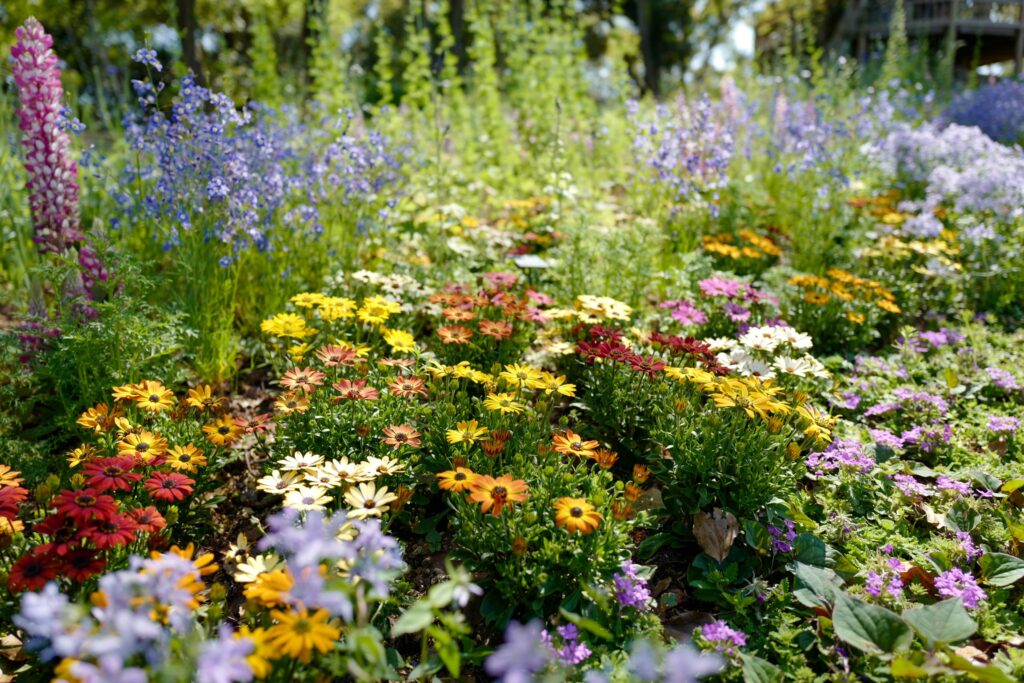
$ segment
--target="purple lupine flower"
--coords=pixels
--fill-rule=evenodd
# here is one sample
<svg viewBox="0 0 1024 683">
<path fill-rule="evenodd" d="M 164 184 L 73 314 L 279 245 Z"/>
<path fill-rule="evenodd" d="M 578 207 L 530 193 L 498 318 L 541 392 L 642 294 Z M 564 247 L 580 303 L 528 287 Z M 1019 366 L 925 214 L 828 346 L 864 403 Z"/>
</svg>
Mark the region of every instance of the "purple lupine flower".
<svg viewBox="0 0 1024 683">
<path fill-rule="evenodd" d="M 616 598 L 621 607 L 630 607 L 644 611 L 651 596 L 646 579 L 639 577 L 637 565 L 628 560 L 621 565 L 620 570 L 613 575 L 613 581 Z"/>
<path fill-rule="evenodd" d="M 53 39 L 33 16 L 14 32 L 18 42 L 11 48 L 12 70 L 21 105 L 18 114 L 25 152 L 24 164 L 28 177 L 29 202 L 34 224 L 34 241 L 42 253 L 63 253 L 84 241 L 79 218 L 79 192 L 77 164 L 72 157 L 57 57 L 52 50 Z M 84 293 L 91 297 L 95 282 L 108 279 L 108 274 L 91 247 L 87 245 L 80 248 L 78 256 Z"/>
<path fill-rule="evenodd" d="M 247 683 L 253 680 L 253 670 L 245 659 L 256 649 L 253 641 L 247 638 L 235 638 L 229 625 L 221 625 L 217 639 L 204 642 L 199 655 L 196 667 L 196 683 Z"/>
<path fill-rule="evenodd" d="M 940 595 L 944 597 L 961 597 L 966 608 L 976 608 L 980 602 L 988 597 L 980 587 L 970 572 L 966 572 L 959 568 L 954 567 L 948 571 L 940 573 L 935 580 L 935 585 Z"/>
<path fill-rule="evenodd" d="M 506 630 L 504 643 L 485 660 L 484 667 L 487 673 L 505 683 L 528 683 L 533 680 L 533 676 L 545 668 L 552 659 L 551 650 L 544 641 L 544 630 L 540 620 L 533 620 L 526 625 L 511 621 Z"/>
<path fill-rule="evenodd" d="M 731 628 L 724 620 L 716 620 L 701 627 L 701 637 L 711 645 L 719 652 L 734 652 L 736 648 L 742 647 L 746 645 L 746 634 L 741 631 Z"/>
<path fill-rule="evenodd" d="M 29 199 L 35 227 L 34 241 L 43 252 L 62 253 L 83 239 L 79 224 L 77 166 L 70 153 L 70 138 L 58 124 L 62 118 L 63 96 L 57 57 L 51 49 L 53 41 L 35 17 L 30 17 L 14 32 L 18 42 L 11 48 L 12 70 L 22 106 L 18 112 L 26 152 L 25 167 L 28 174 Z"/>
<path fill-rule="evenodd" d="M 998 434 L 1001 433 L 1011 434 L 1016 432 L 1020 426 L 1020 419 L 1010 416 L 1004 416 L 990 415 L 988 418 L 987 428 L 991 431 Z"/>
</svg>

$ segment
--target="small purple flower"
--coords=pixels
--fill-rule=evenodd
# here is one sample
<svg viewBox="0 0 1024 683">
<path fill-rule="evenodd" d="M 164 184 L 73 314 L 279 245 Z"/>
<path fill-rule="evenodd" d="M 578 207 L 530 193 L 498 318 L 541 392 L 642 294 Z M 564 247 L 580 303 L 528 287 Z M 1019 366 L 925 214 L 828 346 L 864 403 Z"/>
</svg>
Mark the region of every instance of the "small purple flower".
<svg viewBox="0 0 1024 683">
<path fill-rule="evenodd" d="M 966 608 L 976 608 L 981 600 L 985 600 L 988 596 L 978 585 L 972 574 L 955 567 L 940 574 L 935 578 L 935 585 L 940 595 L 944 597 L 961 597 Z"/>
<path fill-rule="evenodd" d="M 873 441 L 877 444 L 895 450 L 903 447 L 903 440 L 888 430 L 879 428 L 880 429 L 869 429 L 868 431 Z"/>
<path fill-rule="evenodd" d="M 792 551 L 792 542 L 796 537 L 795 525 L 794 521 L 786 518 L 785 523 L 786 529 L 785 531 L 769 524 L 767 528 L 772 540 L 771 544 L 773 553 L 788 553 Z"/>
<path fill-rule="evenodd" d="M 1018 418 L 1010 416 L 1005 416 L 989 415 L 987 427 L 990 431 L 999 434 L 1005 433 L 1012 434 L 1016 432 L 1021 424 Z"/>
<path fill-rule="evenodd" d="M 916 480 L 912 475 L 902 474 L 896 474 L 891 476 L 894 484 L 904 495 L 912 498 L 919 497 L 927 497 L 932 495 L 932 492 L 925 486 Z"/>
<path fill-rule="evenodd" d="M 684 325 L 699 325 L 705 323 L 708 319 L 706 314 L 687 300 L 673 300 L 663 302 L 660 307 L 671 309 L 670 314 L 674 320 Z"/>
<path fill-rule="evenodd" d="M 944 475 L 940 475 L 936 481 L 936 489 L 944 491 L 951 491 L 962 496 L 971 494 L 971 488 L 970 484 L 952 479 Z"/>
<path fill-rule="evenodd" d="M 745 285 L 741 281 L 717 277 L 713 277 L 699 281 L 698 286 L 702 294 L 709 297 L 722 296 L 731 299 L 736 297 L 744 291 Z"/>
<path fill-rule="evenodd" d="M 955 535 L 962 549 L 965 553 L 968 560 L 972 561 L 980 557 L 985 554 L 983 550 L 977 547 L 974 543 L 971 534 L 965 531 L 956 531 Z"/>
<path fill-rule="evenodd" d="M 816 476 L 821 476 L 826 471 L 841 469 L 847 469 L 864 473 L 871 471 L 875 465 L 874 459 L 867 453 L 863 444 L 855 440 L 836 439 L 826 447 L 824 451 L 809 454 L 805 461 L 807 468 L 814 472 Z"/>
<path fill-rule="evenodd" d="M 217 639 L 208 641 L 203 644 L 197 663 L 196 674 L 196 683 L 247 683 L 253 679 L 253 671 L 245 659 L 256 649 L 253 641 L 247 638 L 235 638 L 230 627 L 222 624 Z"/>
<path fill-rule="evenodd" d="M 638 576 L 637 565 L 627 560 L 621 565 L 620 572 L 616 572 L 613 576 L 613 581 L 616 598 L 621 607 L 630 607 L 640 610 L 647 610 L 647 604 L 651 597 L 647 584 L 647 580 Z"/>
<path fill-rule="evenodd" d="M 155 50 L 146 48 L 139 48 L 132 56 L 132 60 L 138 63 L 144 64 L 153 68 L 158 72 L 162 71 L 162 65 Z"/>
<path fill-rule="evenodd" d="M 526 625 L 511 621 L 506 630 L 504 643 L 484 661 L 484 667 L 487 673 L 506 683 L 528 683 L 533 680 L 534 675 L 544 669 L 552 659 L 551 650 L 544 640 L 545 632 L 540 620 L 533 620 Z"/>
<path fill-rule="evenodd" d="M 1021 386 L 1015 376 L 1008 371 L 997 367 L 987 367 L 985 370 L 994 385 L 999 388 L 1008 391 L 1020 390 Z"/>
<path fill-rule="evenodd" d="M 551 651 L 553 657 L 564 665 L 573 666 L 585 661 L 592 653 L 586 644 L 579 642 L 579 632 L 576 626 L 570 623 L 559 627 L 555 630 L 563 641 L 562 647 L 555 647 L 551 634 L 545 630 L 540 637 Z"/>
<path fill-rule="evenodd" d="M 701 637 L 711 645 L 719 652 L 727 652 L 732 653 L 736 649 L 746 645 L 746 634 L 741 631 L 731 628 L 724 620 L 717 620 L 701 627 Z"/>
<path fill-rule="evenodd" d="M 749 320 L 751 316 L 751 311 L 741 306 L 730 301 L 725 304 L 724 311 L 727 317 L 734 322 L 745 322 Z"/>
</svg>

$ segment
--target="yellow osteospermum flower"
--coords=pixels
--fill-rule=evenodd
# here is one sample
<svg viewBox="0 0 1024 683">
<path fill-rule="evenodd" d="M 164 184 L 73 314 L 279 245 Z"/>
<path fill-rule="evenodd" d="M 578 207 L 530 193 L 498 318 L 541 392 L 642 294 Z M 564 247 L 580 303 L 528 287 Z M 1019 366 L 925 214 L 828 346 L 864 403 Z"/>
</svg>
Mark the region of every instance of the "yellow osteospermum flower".
<svg viewBox="0 0 1024 683">
<path fill-rule="evenodd" d="M 383 334 L 385 342 L 391 347 L 392 351 L 397 353 L 410 352 L 416 352 L 415 338 L 412 334 L 404 330 L 394 329 L 386 329 Z"/>
<path fill-rule="evenodd" d="M 313 335 L 317 332 L 308 326 L 305 320 L 301 317 L 295 314 L 289 313 L 281 313 L 261 322 L 261 330 L 266 333 L 276 337 L 288 337 L 302 340 Z"/>
<path fill-rule="evenodd" d="M 401 311 L 401 304 L 387 299 L 381 296 L 378 295 L 365 298 L 357 314 L 359 321 L 369 324 L 383 324 L 393 314 Z"/>
<path fill-rule="evenodd" d="M 490 393 L 484 401 L 483 405 L 485 409 L 493 411 L 500 411 L 501 414 L 517 414 L 523 412 L 525 406 L 516 400 L 516 395 L 511 393 Z"/>
<path fill-rule="evenodd" d="M 290 302 L 299 307 L 304 308 L 311 308 L 318 305 L 323 304 L 327 297 L 321 293 L 317 293 L 303 292 L 295 295 L 289 299 Z"/>
<path fill-rule="evenodd" d="M 339 297 L 326 297 L 318 311 L 320 318 L 328 322 L 333 322 L 338 320 L 351 318 L 355 316 L 356 302 L 350 299 Z"/>
<path fill-rule="evenodd" d="M 320 609 L 311 614 L 305 609 L 297 611 L 287 611 L 273 610 L 270 615 L 277 623 L 267 630 L 267 645 L 278 656 L 286 656 L 308 663 L 314 650 L 323 653 L 330 651 L 341 634 L 340 630 L 328 623 L 329 614 L 326 609 Z"/>
<path fill-rule="evenodd" d="M 525 387 L 540 380 L 542 376 L 540 371 L 525 365 L 515 364 L 505 366 L 505 370 L 499 374 L 499 379 L 503 380 L 509 384 L 518 387 Z"/>
<path fill-rule="evenodd" d="M 465 443 L 471 445 L 488 434 L 488 428 L 480 426 L 476 420 L 457 422 L 456 429 L 450 429 L 446 431 L 446 438 L 448 442 L 452 444 Z"/>
<path fill-rule="evenodd" d="M 254 646 L 253 652 L 245 658 L 255 678 L 260 679 L 267 677 L 271 672 L 273 667 L 270 661 L 273 655 L 267 641 L 267 630 L 263 628 L 250 629 L 247 625 L 242 625 L 235 634 L 236 638 L 249 640 Z"/>
</svg>

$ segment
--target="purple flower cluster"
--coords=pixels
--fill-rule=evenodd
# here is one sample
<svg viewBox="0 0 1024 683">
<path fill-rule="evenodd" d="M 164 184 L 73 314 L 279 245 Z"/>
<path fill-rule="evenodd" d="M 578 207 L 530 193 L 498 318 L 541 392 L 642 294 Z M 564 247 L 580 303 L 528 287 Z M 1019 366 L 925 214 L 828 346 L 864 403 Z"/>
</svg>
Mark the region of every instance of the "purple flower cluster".
<svg viewBox="0 0 1024 683">
<path fill-rule="evenodd" d="M 932 424 L 930 425 L 917 425 L 902 433 L 899 437 L 904 448 L 914 447 L 925 453 L 931 453 L 938 447 L 949 442 L 952 437 L 952 430 L 949 424 Z"/>
<path fill-rule="evenodd" d="M 1010 372 L 1001 368 L 995 367 L 987 367 L 985 370 L 994 386 L 1007 391 L 1016 391 L 1021 389 L 1021 385 L 1015 376 Z"/>
<path fill-rule="evenodd" d="M 962 598 L 965 607 L 974 608 L 983 600 L 987 599 L 987 595 L 980 587 L 971 573 L 955 567 L 940 574 L 935 578 L 935 585 L 940 595 L 950 598 L 957 597 Z"/>
<path fill-rule="evenodd" d="M 980 557 L 985 554 L 984 550 L 976 546 L 970 533 L 966 531 L 955 531 L 954 534 L 966 556 L 968 561 L 972 561 Z"/>
<path fill-rule="evenodd" d="M 843 468 L 864 473 L 871 471 L 875 465 L 873 457 L 866 452 L 865 445 L 856 440 L 836 439 L 826 447 L 824 451 L 809 454 L 805 461 L 807 468 L 817 476 L 821 476 L 827 471 L 831 471 Z"/>
<path fill-rule="evenodd" d="M 638 575 L 638 567 L 632 562 L 627 560 L 621 566 L 620 571 L 613 574 L 613 581 L 616 598 L 621 607 L 629 607 L 641 610 L 647 609 L 647 604 L 651 597 L 647 580 Z"/>
<path fill-rule="evenodd" d="M 771 545 L 773 554 L 780 553 L 787 553 L 791 552 L 793 548 L 792 543 L 796 538 L 797 534 L 795 530 L 795 522 L 790 519 L 785 519 L 785 530 L 772 525 L 768 525 L 767 529 L 771 538 Z"/>
<path fill-rule="evenodd" d="M 919 482 L 911 475 L 901 473 L 892 475 L 891 479 L 896 488 L 901 491 L 904 495 L 911 498 L 930 497 L 933 493 L 929 488 Z"/>
<path fill-rule="evenodd" d="M 716 620 L 701 627 L 701 637 L 719 652 L 733 653 L 736 649 L 746 645 L 746 634 L 741 631 L 731 628 L 724 620 Z"/>
<path fill-rule="evenodd" d="M 551 648 L 544 642 L 545 630 L 539 620 L 533 620 L 526 624 L 511 622 L 506 629 L 504 643 L 484 661 L 484 669 L 488 674 L 505 683 L 528 683 L 534 679 L 534 675 L 546 668 L 553 658 Z"/>
<path fill-rule="evenodd" d="M 142 666 L 158 667 L 180 655 L 180 648 L 174 645 L 173 638 L 198 632 L 193 593 L 184 587 L 201 581 L 199 570 L 193 562 L 172 552 L 153 558 L 131 557 L 128 569 L 104 575 L 99 581 L 99 590 L 105 598 L 103 604 L 88 609 L 72 603 L 51 582 L 40 592 L 23 594 L 20 609 L 13 622 L 28 635 L 27 648 L 39 652 L 42 660 L 73 659 L 70 674 L 83 683 L 143 683 L 150 678 Z M 245 683 L 252 680 L 252 672 L 244 658 L 255 647 L 251 640 L 233 638 L 229 630 L 223 630 L 215 644 L 203 644 L 199 658 L 203 671 L 196 667 L 199 682 L 206 683 Z M 152 617 L 156 610 L 163 616 L 160 621 Z"/>
<path fill-rule="evenodd" d="M 869 571 L 865 584 L 865 592 L 876 599 L 884 592 L 893 599 L 900 597 L 904 586 L 901 576 L 901 572 L 905 571 L 907 567 L 897 558 L 889 558 L 887 562 L 888 568 L 882 572 Z"/>
<path fill-rule="evenodd" d="M 1008 79 L 1004 79 L 997 82 L 985 84 L 975 91 L 961 94 L 956 97 L 942 115 L 942 120 L 961 125 L 976 127 L 991 139 L 1006 144 L 1024 143 L 1024 82 Z"/>
<path fill-rule="evenodd" d="M 546 630 L 542 632 L 541 638 L 545 645 L 551 650 L 553 658 L 564 665 L 573 666 L 585 661 L 592 653 L 587 645 L 579 641 L 579 632 L 577 627 L 571 623 L 557 627 L 556 631 L 562 642 L 561 647 L 556 647 L 552 635 Z"/>
<path fill-rule="evenodd" d="M 691 199 L 724 186 L 734 147 L 731 127 L 726 122 L 721 107 L 715 107 L 706 95 L 695 102 L 688 102 L 682 95 L 672 104 L 658 104 L 650 118 L 641 116 L 639 103 L 629 102 L 628 109 L 633 139 L 633 148 L 638 167 L 645 166 L 652 171 L 654 181 L 667 189 L 675 200 Z"/>
<path fill-rule="evenodd" d="M 295 580 L 293 585 L 283 596 L 283 601 L 311 609 L 323 608 L 351 622 L 353 615 L 353 604 L 348 594 L 329 585 L 321 570 L 322 562 L 335 563 L 340 560 L 346 562 L 351 585 L 368 586 L 367 596 L 385 600 L 389 593 L 388 582 L 395 578 L 404 565 L 399 544 L 394 538 L 383 533 L 378 519 L 348 520 L 344 512 L 340 510 L 327 518 L 319 511 L 308 512 L 303 520 L 297 511 L 287 508 L 268 519 L 269 533 L 258 543 L 261 550 L 272 549 L 284 557 Z M 354 540 L 344 541 L 337 539 L 338 532 L 347 522 L 358 532 Z"/>
<path fill-rule="evenodd" d="M 1015 433 L 1020 428 L 1020 421 L 1017 417 L 1007 416 L 990 415 L 988 418 L 987 428 L 994 433 L 1009 434 Z"/>
</svg>

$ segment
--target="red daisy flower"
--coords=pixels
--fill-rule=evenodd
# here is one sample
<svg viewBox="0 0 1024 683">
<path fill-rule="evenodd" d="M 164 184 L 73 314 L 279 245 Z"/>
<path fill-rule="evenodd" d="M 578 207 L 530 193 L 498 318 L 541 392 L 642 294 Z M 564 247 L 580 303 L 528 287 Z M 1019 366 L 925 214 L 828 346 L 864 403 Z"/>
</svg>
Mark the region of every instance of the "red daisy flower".
<svg viewBox="0 0 1024 683">
<path fill-rule="evenodd" d="M 116 490 L 130 491 L 134 483 L 141 479 L 143 475 L 131 471 L 136 464 L 135 459 L 128 457 L 122 456 L 102 459 L 86 463 L 83 468 L 83 474 L 87 476 L 86 483 L 97 490 L 102 492 Z"/>
<path fill-rule="evenodd" d="M 40 546 L 31 550 L 14 563 L 10 570 L 7 585 L 11 591 L 38 590 L 43 588 L 47 582 L 58 577 L 60 567 L 56 558 L 49 552 L 50 548 L 46 546 Z"/>
<path fill-rule="evenodd" d="M 65 514 L 76 522 L 86 522 L 92 519 L 103 519 L 108 518 L 116 513 L 116 504 L 113 498 L 107 495 L 101 495 L 94 488 L 85 488 L 78 490 L 62 490 L 56 497 L 54 503 L 58 511 Z"/>
<path fill-rule="evenodd" d="M 4 517 L 8 519 L 13 519 L 17 517 L 19 506 L 25 499 L 28 493 L 27 489 L 19 486 L 9 486 L 0 489 L 0 516 Z"/>
<path fill-rule="evenodd" d="M 145 508 L 140 508 L 130 511 L 129 515 L 134 522 L 138 531 L 148 533 L 155 533 L 162 529 L 166 526 L 166 522 L 158 510 L 154 506 L 149 506 Z"/>
<path fill-rule="evenodd" d="M 192 485 L 196 482 L 192 479 L 179 473 L 164 473 L 156 472 L 145 482 L 144 486 L 149 492 L 153 499 L 166 502 L 174 502 L 183 500 L 186 495 L 190 495 L 193 491 Z"/>
<path fill-rule="evenodd" d="M 60 574 L 75 582 L 83 582 L 96 575 L 102 573 L 106 566 L 106 560 L 95 550 L 87 548 L 77 547 L 63 557 L 60 566 Z"/>
<path fill-rule="evenodd" d="M 83 536 L 91 541 L 98 549 L 106 549 L 129 544 L 134 540 L 136 533 L 136 526 L 132 520 L 121 515 L 113 515 L 108 519 L 98 521 L 83 531 Z"/>
<path fill-rule="evenodd" d="M 79 539 L 80 525 L 63 513 L 56 513 L 50 515 L 34 525 L 33 531 L 50 537 L 50 545 L 56 555 L 63 556 L 73 548 Z"/>
</svg>

